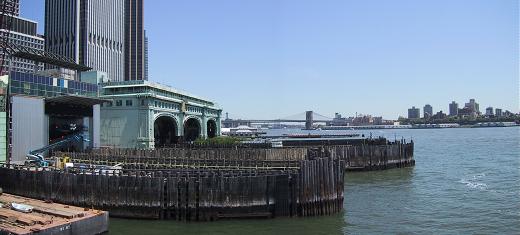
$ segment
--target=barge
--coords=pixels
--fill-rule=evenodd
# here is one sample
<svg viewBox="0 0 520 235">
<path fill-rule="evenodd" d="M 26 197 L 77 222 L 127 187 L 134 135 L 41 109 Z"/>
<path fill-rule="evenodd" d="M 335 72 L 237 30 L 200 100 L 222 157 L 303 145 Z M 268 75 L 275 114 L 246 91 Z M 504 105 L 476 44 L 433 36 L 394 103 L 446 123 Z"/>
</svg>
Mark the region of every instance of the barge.
<svg viewBox="0 0 520 235">
<path fill-rule="evenodd" d="M 0 234 L 51 234 L 55 235 L 76 234 L 84 234 L 88 235 L 101 234 L 108 231 L 108 212 L 99 210 L 89 209 L 38 200 L 4 193 L 0 197 Z"/>
</svg>

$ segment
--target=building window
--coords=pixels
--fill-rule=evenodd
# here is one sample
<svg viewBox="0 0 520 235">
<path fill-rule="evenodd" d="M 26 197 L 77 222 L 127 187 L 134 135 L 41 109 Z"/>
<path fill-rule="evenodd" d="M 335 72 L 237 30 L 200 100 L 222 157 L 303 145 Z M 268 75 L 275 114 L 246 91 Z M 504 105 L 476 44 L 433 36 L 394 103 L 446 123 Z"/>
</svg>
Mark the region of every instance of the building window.
<svg viewBox="0 0 520 235">
<path fill-rule="evenodd" d="M 132 106 L 132 100 L 126 100 L 126 106 Z"/>
<path fill-rule="evenodd" d="M 122 100 L 116 100 L 116 106 L 122 106 Z"/>
<path fill-rule="evenodd" d="M 141 106 L 145 106 L 145 100 L 143 98 L 141 101 Z"/>
</svg>

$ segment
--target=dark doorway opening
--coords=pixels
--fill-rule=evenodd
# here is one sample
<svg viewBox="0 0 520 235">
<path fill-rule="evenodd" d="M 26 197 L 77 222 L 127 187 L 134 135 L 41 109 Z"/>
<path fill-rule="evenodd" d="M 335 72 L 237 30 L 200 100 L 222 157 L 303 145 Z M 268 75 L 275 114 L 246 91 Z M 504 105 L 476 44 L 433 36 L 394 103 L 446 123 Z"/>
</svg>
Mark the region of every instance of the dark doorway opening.
<svg viewBox="0 0 520 235">
<path fill-rule="evenodd" d="M 213 120 L 208 120 L 207 125 L 207 134 L 208 138 L 212 138 L 216 137 L 217 133 L 216 134 L 217 129 L 216 122 Z"/>
<path fill-rule="evenodd" d="M 184 125 L 184 135 L 185 141 L 191 142 L 192 141 L 196 140 L 200 135 L 201 126 L 198 120 L 194 118 L 187 119 Z"/>
<path fill-rule="evenodd" d="M 164 147 L 179 143 L 178 142 L 177 129 L 176 121 L 173 118 L 165 116 L 160 116 L 162 117 L 157 118 L 154 123 L 154 131 L 155 147 Z"/>
<path fill-rule="evenodd" d="M 63 140 L 70 139 L 72 136 L 86 134 L 83 132 L 88 131 L 88 126 L 83 126 L 83 118 L 77 117 L 67 116 L 69 117 L 49 115 L 49 144 L 53 144 Z M 82 150 L 84 145 L 83 141 L 71 141 L 55 147 L 54 146 L 53 151 L 69 151 L 74 152 Z"/>
</svg>

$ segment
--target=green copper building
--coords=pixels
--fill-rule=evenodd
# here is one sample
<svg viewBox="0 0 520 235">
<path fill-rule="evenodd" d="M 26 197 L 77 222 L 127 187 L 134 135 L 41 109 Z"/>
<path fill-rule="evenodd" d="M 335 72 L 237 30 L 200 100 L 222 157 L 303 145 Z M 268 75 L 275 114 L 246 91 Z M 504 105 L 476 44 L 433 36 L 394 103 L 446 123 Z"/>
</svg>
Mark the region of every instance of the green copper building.
<svg viewBox="0 0 520 235">
<path fill-rule="evenodd" d="M 210 138 L 220 135 L 220 123 L 222 110 L 213 102 L 161 84 L 143 80 L 127 81 L 102 83 L 99 98 L 112 101 L 101 105 L 101 114 L 100 141 L 102 146 L 111 147 L 136 148 L 145 148 L 166 147 L 184 141 L 193 141 L 198 138 Z"/>
</svg>

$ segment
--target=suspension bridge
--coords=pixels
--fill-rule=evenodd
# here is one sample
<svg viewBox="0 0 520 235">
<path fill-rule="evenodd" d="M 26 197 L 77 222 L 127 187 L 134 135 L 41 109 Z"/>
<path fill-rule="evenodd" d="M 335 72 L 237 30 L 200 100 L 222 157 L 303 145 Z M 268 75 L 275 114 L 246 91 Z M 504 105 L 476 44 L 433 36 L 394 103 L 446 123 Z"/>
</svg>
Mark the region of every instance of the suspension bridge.
<svg viewBox="0 0 520 235">
<path fill-rule="evenodd" d="M 305 123 L 305 127 L 308 129 L 312 129 L 312 124 L 317 122 L 324 123 L 328 123 L 334 119 L 320 114 L 313 111 L 308 111 L 296 114 L 282 118 L 276 119 L 230 119 L 226 113 L 226 118 L 222 121 L 222 125 L 227 128 L 231 128 L 236 127 L 242 125 L 250 126 L 252 124 L 268 124 L 291 123 Z"/>
</svg>

